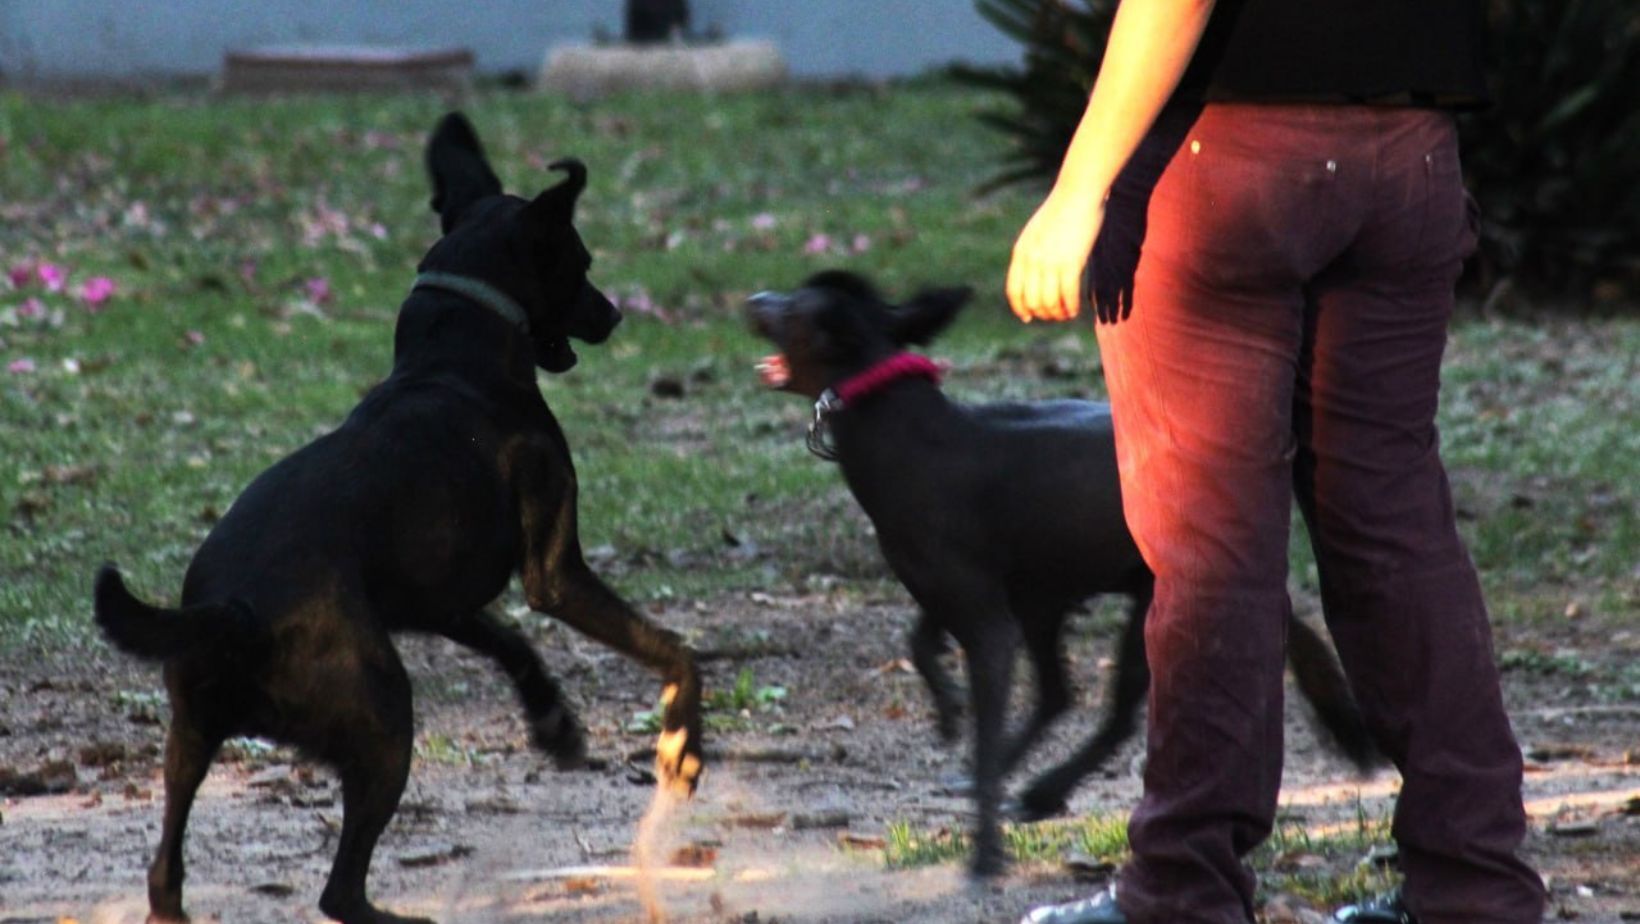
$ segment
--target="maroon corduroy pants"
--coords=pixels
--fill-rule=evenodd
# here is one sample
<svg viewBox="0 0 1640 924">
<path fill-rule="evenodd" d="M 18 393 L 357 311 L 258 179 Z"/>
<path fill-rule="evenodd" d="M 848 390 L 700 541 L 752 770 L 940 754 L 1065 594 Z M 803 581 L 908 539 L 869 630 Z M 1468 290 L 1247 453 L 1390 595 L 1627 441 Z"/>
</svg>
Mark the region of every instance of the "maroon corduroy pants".
<svg viewBox="0 0 1640 924">
<path fill-rule="evenodd" d="M 1165 117 L 1114 188 L 1089 275 L 1098 299 L 1119 317 L 1097 327 L 1112 402 L 1126 516 L 1158 583 L 1145 634 L 1152 671 L 1145 794 L 1130 823 L 1133 860 L 1120 874 L 1118 899 L 1134 923 L 1251 922 L 1255 882 L 1242 857 L 1272 831 L 1283 757 L 1282 703 L 1290 512 L 1295 496 L 1305 516 L 1319 568 L 1326 621 L 1373 734 L 1404 776 L 1393 827 L 1406 877 L 1404 900 L 1424 924 L 1540 922 L 1545 898 L 1541 879 L 1516 856 L 1525 831 L 1521 755 L 1504 712 L 1486 613 L 1472 563 L 1457 533 L 1435 425 L 1440 366 L 1460 265 L 1475 243 L 1452 118 L 1438 111 L 1353 106 L 1212 104 L 1199 112 Z"/>
</svg>

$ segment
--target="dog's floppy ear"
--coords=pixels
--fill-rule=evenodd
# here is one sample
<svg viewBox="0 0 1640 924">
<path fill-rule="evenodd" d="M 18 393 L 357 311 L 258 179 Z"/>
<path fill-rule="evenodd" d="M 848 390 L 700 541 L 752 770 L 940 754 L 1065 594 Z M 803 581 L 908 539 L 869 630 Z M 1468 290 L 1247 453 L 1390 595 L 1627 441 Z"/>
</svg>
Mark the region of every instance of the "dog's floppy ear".
<svg viewBox="0 0 1640 924">
<path fill-rule="evenodd" d="M 440 215 L 442 229 L 446 234 L 452 229 L 463 212 L 477 200 L 503 192 L 500 182 L 490 167 L 473 127 L 463 115 L 453 112 L 443 117 L 427 143 L 426 160 L 433 188 L 432 209 Z"/>
<path fill-rule="evenodd" d="M 967 287 L 924 290 L 891 313 L 890 334 L 901 345 L 926 345 L 952 322 L 959 311 L 971 296 L 972 290 Z"/>
<path fill-rule="evenodd" d="M 587 184 L 587 169 L 581 161 L 573 158 L 566 158 L 555 161 L 549 165 L 550 169 L 565 171 L 566 178 L 543 192 L 528 205 L 528 215 L 537 221 L 555 223 L 569 223 L 573 218 L 575 203 Z"/>
</svg>

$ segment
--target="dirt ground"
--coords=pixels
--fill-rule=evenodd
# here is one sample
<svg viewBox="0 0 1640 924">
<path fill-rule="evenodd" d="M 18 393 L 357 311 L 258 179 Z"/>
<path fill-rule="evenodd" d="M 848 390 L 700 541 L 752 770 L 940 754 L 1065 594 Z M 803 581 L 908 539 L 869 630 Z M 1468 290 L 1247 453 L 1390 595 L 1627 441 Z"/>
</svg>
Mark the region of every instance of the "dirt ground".
<svg viewBox="0 0 1640 924">
<path fill-rule="evenodd" d="M 742 669 L 787 694 L 711 733 L 708 754 L 717 754 L 697 798 L 669 828 L 668 843 L 710 860 L 710 878 L 662 886 L 669 921 L 683 922 L 1010 922 L 1034 904 L 1091 892 L 1057 864 L 1022 865 L 996 885 L 972 886 L 954 864 L 890 871 L 877 848 L 889 822 L 902 820 L 924 829 L 968 824 L 968 803 L 945 788 L 965 752 L 937 744 L 920 684 L 899 659 L 911 608 L 901 596 L 756 595 L 658 608 L 653 615 L 721 655 L 706 664 L 711 684 L 728 688 Z M 548 877 L 556 867 L 629 863 L 628 848 L 653 789 L 625 757 L 651 743 L 648 735 L 623 728 L 658 694 L 656 681 L 609 653 L 543 620 L 529 625 L 550 667 L 580 704 L 601 768 L 560 774 L 530 751 L 510 691 L 489 665 L 444 642 L 406 637 L 400 645 L 417 686 L 418 750 L 405 800 L 377 853 L 370 885 L 384 907 L 450 922 L 606 922 L 642 920 L 632 882 L 588 876 Z M 158 673 L 111 654 L 68 657 L 12 655 L 0 662 L 0 786 L 59 790 L 0 802 L 0 922 L 137 922 L 145 916 L 144 877 L 161 814 L 159 759 L 165 709 Z M 1607 702 L 1550 673 L 1509 671 L 1506 692 L 1529 762 L 1526 795 L 1534 823 L 1527 851 L 1551 883 L 1554 920 L 1640 921 L 1640 704 Z M 341 807 L 333 780 L 282 749 L 238 744 L 213 769 L 189 826 L 187 905 L 197 922 L 319 921 L 316 903 L 334 848 Z M 1284 811 L 1318 830 L 1366 811 L 1383 817 L 1397 785 L 1393 773 L 1362 782 L 1318 748 L 1296 704 L 1291 706 Z M 1083 785 L 1072 805 L 1078 811 L 1126 811 L 1139 793 L 1137 740 L 1103 775 Z M 1640 635 L 1567 624 L 1565 637 L 1531 644 L 1632 662 L 1640 651 Z M 1081 631 L 1070 653 L 1088 705 L 1098 698 L 1110 645 L 1098 632 Z M 1031 765 L 1039 768 L 1092 727 L 1091 704 L 1065 725 Z M 1320 921 L 1305 904 L 1273 895 L 1262 921 Z"/>
</svg>

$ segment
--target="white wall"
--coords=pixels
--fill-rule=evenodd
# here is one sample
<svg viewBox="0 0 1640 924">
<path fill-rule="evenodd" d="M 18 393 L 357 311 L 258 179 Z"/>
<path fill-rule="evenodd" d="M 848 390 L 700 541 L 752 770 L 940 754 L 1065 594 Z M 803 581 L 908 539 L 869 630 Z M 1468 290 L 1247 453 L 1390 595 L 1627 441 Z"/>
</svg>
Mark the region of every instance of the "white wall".
<svg viewBox="0 0 1640 924">
<path fill-rule="evenodd" d="M 16 83 L 209 76 L 217 72 L 226 49 L 295 42 L 381 44 L 427 47 L 458 45 L 472 48 L 483 74 L 517 70 L 534 73 L 549 46 L 588 42 L 596 31 L 618 36 L 623 16 L 620 0 L 330 0 L 0 0 L 0 80 Z M 974 12 L 971 0 L 691 0 L 692 24 L 699 30 L 715 28 L 730 36 L 770 38 L 778 43 L 794 74 L 801 77 L 894 76 L 914 74 L 951 61 L 1002 62 L 1018 60 L 1017 49 Z"/>
</svg>

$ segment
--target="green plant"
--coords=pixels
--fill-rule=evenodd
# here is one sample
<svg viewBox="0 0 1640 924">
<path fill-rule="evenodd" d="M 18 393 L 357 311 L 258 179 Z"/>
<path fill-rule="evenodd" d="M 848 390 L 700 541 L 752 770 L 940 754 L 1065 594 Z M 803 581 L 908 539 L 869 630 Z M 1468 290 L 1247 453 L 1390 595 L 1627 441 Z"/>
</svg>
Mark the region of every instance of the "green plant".
<svg viewBox="0 0 1640 924">
<path fill-rule="evenodd" d="M 445 733 L 428 733 L 415 748 L 416 756 L 422 760 L 438 764 L 457 766 L 473 766 L 481 761 L 475 750 Z"/>
<path fill-rule="evenodd" d="M 1485 214 L 1481 249 L 1483 276 L 1495 278 L 1512 276 L 1535 288 L 1580 292 L 1601 281 L 1640 282 L 1640 120 L 1633 94 L 1640 81 L 1640 12 L 1630 0 L 1493 0 L 1490 7 L 1488 70 L 1496 105 L 1462 120 L 1466 176 Z"/>
<path fill-rule="evenodd" d="M 751 668 L 743 668 L 737 675 L 735 683 L 727 689 L 709 691 L 703 699 L 708 727 L 720 731 L 739 730 L 747 724 L 743 719 L 752 712 L 763 713 L 772 712 L 788 693 L 787 688 L 779 685 L 758 685 Z M 654 708 L 634 712 L 623 728 L 628 732 L 648 734 L 659 733 L 665 704 L 658 703 Z M 777 731 L 785 727 L 777 725 L 769 729 Z"/>
<path fill-rule="evenodd" d="M 1099 67 L 1116 6 L 1115 0 L 1082 0 L 1078 5 L 1065 0 L 976 0 L 976 10 L 1002 32 L 1020 42 L 1025 51 L 1022 67 L 957 67 L 957 79 L 1004 94 L 1013 103 L 1008 109 L 987 109 L 978 118 L 1011 138 L 1013 145 L 1004 157 L 1002 170 L 982 187 L 989 190 L 1019 182 L 1049 180 L 1056 174 L 1084 108 Z"/>
<path fill-rule="evenodd" d="M 735 683 L 729 689 L 710 692 L 705 696 L 704 703 L 709 711 L 736 713 L 749 710 L 765 710 L 785 699 L 788 691 L 785 687 L 777 685 L 757 685 L 751 668 L 744 668 L 738 673 Z"/>
<path fill-rule="evenodd" d="M 1124 859 L 1128 849 L 1126 815 L 1097 814 L 1072 821 L 1044 822 L 1004 825 L 1003 835 L 1008 853 L 1013 860 L 1023 862 L 1058 862 L 1071 851 L 1116 864 Z M 889 823 L 885 831 L 884 861 L 889 868 L 900 869 L 954 862 L 966 859 L 970 851 L 970 840 L 964 832 L 942 827 L 932 831 L 922 831 L 903 821 Z"/>
</svg>

